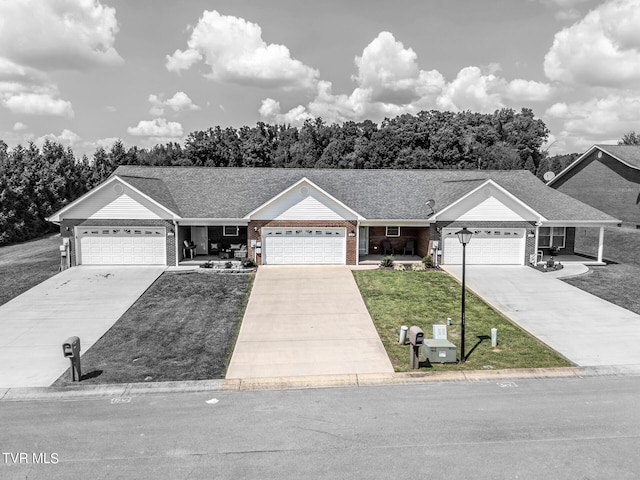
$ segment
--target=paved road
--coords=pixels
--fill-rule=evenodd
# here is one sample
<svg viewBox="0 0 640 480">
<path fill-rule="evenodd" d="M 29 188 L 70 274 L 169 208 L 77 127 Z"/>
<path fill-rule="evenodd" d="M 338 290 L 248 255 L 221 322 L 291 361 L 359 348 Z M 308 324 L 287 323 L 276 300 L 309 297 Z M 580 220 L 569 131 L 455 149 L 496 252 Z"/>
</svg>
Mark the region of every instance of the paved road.
<svg viewBox="0 0 640 480">
<path fill-rule="evenodd" d="M 237 342 L 225 378 L 252 378 L 375 373 L 393 373 L 393 368 L 358 289 L 350 269 L 346 266 L 263 266 L 258 269 Z"/>
<path fill-rule="evenodd" d="M 0 476 L 3 480 L 110 479 L 302 479 L 413 479 L 419 478 L 492 479 L 637 479 L 640 475 L 640 420 L 636 404 L 640 391 L 640 378 L 619 376 L 545 380 L 530 380 L 381 387 L 250 392 L 226 392 L 125 397 L 70 401 L 1 402 L 0 407 L 0 449 L 2 453 L 27 454 L 24 463 L 13 462 L 11 456 L 0 457 Z M 47 458 L 58 463 L 34 464 L 33 453 L 37 459 Z"/>
<path fill-rule="evenodd" d="M 156 279 L 166 269 L 162 267 L 97 267 L 81 266 L 66 270 L 43 282 L 0 307 L 0 387 L 29 387 L 50 386 L 71 364 L 62 354 L 62 343 L 70 336 L 80 337 L 83 353 L 104 334 Z"/>
<path fill-rule="evenodd" d="M 579 366 L 634 365 L 640 365 L 640 316 L 570 285 L 556 277 L 560 274 L 580 273 L 587 270 L 583 265 L 569 265 L 557 273 L 542 273 L 528 267 L 518 266 L 485 266 L 473 265 L 466 268 L 466 282 L 468 287 L 500 312 L 543 342 Z M 456 278 L 461 279 L 461 266 L 442 266 Z M 474 321 L 467 316 L 467 322 Z"/>
</svg>

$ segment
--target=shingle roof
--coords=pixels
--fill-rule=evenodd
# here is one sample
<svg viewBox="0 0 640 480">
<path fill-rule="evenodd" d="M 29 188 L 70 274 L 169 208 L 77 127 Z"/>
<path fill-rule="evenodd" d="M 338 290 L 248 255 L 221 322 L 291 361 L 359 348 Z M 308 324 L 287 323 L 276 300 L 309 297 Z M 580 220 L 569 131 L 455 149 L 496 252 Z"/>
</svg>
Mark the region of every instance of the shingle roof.
<svg viewBox="0 0 640 480">
<path fill-rule="evenodd" d="M 329 194 L 367 219 L 424 219 L 432 212 L 424 203 L 430 199 L 435 199 L 435 209 L 439 212 L 490 178 L 548 220 L 614 221 L 613 217 L 547 186 L 527 170 L 496 171 L 476 170 L 368 170 L 247 168 L 175 167 L 121 166 L 113 173 L 185 218 L 242 218 L 300 180 L 305 177 Z"/>
<path fill-rule="evenodd" d="M 606 145 L 598 144 L 597 147 L 609 154 L 627 163 L 633 167 L 640 169 L 640 145 Z"/>
</svg>

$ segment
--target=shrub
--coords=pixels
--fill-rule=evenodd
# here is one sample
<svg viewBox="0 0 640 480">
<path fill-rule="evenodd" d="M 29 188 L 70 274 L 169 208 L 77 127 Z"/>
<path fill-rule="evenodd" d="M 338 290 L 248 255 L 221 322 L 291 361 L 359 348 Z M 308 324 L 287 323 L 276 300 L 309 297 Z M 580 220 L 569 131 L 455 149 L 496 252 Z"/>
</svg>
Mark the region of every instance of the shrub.
<svg viewBox="0 0 640 480">
<path fill-rule="evenodd" d="M 243 267 L 248 268 L 252 268 L 257 266 L 256 262 L 251 258 L 244 258 L 241 263 Z"/>
<path fill-rule="evenodd" d="M 418 263 L 413 263 L 411 269 L 414 271 L 424 271 L 427 269 L 426 265 L 422 262 Z"/>
<path fill-rule="evenodd" d="M 225 264 L 225 268 L 227 269 L 231 269 L 233 267 L 233 263 L 231 261 L 227 261 Z"/>
<path fill-rule="evenodd" d="M 385 257 L 384 257 L 380 264 L 380 266 L 385 267 L 393 267 L 394 263 L 394 261 L 393 256 L 387 256 Z"/>
<path fill-rule="evenodd" d="M 394 270 L 399 271 L 405 271 L 406 269 L 404 265 L 405 264 L 394 264 L 393 267 Z"/>
<path fill-rule="evenodd" d="M 434 266 L 433 260 L 431 256 L 429 255 L 427 256 L 425 256 L 422 260 L 423 266 L 424 264 L 425 268 L 433 268 Z"/>
</svg>

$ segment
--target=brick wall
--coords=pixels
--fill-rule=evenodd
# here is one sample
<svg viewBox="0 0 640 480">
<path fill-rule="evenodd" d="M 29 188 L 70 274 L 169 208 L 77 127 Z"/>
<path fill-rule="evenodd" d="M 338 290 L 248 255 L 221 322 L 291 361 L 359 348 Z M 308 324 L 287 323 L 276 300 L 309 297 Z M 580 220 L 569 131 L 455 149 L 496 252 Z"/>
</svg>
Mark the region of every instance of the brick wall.
<svg viewBox="0 0 640 480">
<path fill-rule="evenodd" d="M 165 227 L 167 233 L 166 240 L 166 261 L 168 266 L 173 266 L 177 265 L 175 254 L 176 236 L 170 234 L 174 229 L 173 222 L 168 220 L 120 220 L 86 219 L 70 219 L 61 221 L 60 228 L 61 236 L 70 239 L 71 255 L 71 266 L 76 265 L 76 247 L 74 233 L 74 227 L 81 226 L 113 226 L 117 227 L 136 226 L 145 227 L 143 226 Z"/>
<path fill-rule="evenodd" d="M 254 251 L 250 244 L 253 239 L 259 242 L 263 241 L 260 234 L 262 228 L 345 228 L 347 236 L 346 239 L 346 264 L 351 265 L 356 265 L 358 244 L 357 243 L 357 236 L 348 236 L 351 232 L 355 233 L 358 227 L 356 221 L 310 221 L 260 220 L 250 222 L 247 230 L 249 255 L 251 259 L 254 255 Z M 262 263 L 262 253 L 256 256 L 257 262 L 260 266 Z M 262 252 L 264 252 L 264 244 L 262 244 Z"/>
</svg>

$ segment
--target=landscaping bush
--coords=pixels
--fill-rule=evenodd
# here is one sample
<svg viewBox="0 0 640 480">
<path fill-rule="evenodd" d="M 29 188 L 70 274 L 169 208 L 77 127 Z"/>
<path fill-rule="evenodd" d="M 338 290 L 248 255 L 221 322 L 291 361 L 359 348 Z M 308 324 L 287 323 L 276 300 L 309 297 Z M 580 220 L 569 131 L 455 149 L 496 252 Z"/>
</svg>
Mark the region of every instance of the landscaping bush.
<svg viewBox="0 0 640 480">
<path fill-rule="evenodd" d="M 433 260 L 431 256 L 429 254 L 422 259 L 422 264 L 427 268 L 433 268 L 434 266 Z"/>
<path fill-rule="evenodd" d="M 394 261 L 393 256 L 387 256 L 385 257 L 384 257 L 380 264 L 380 266 L 389 268 L 394 266 Z"/>
</svg>

